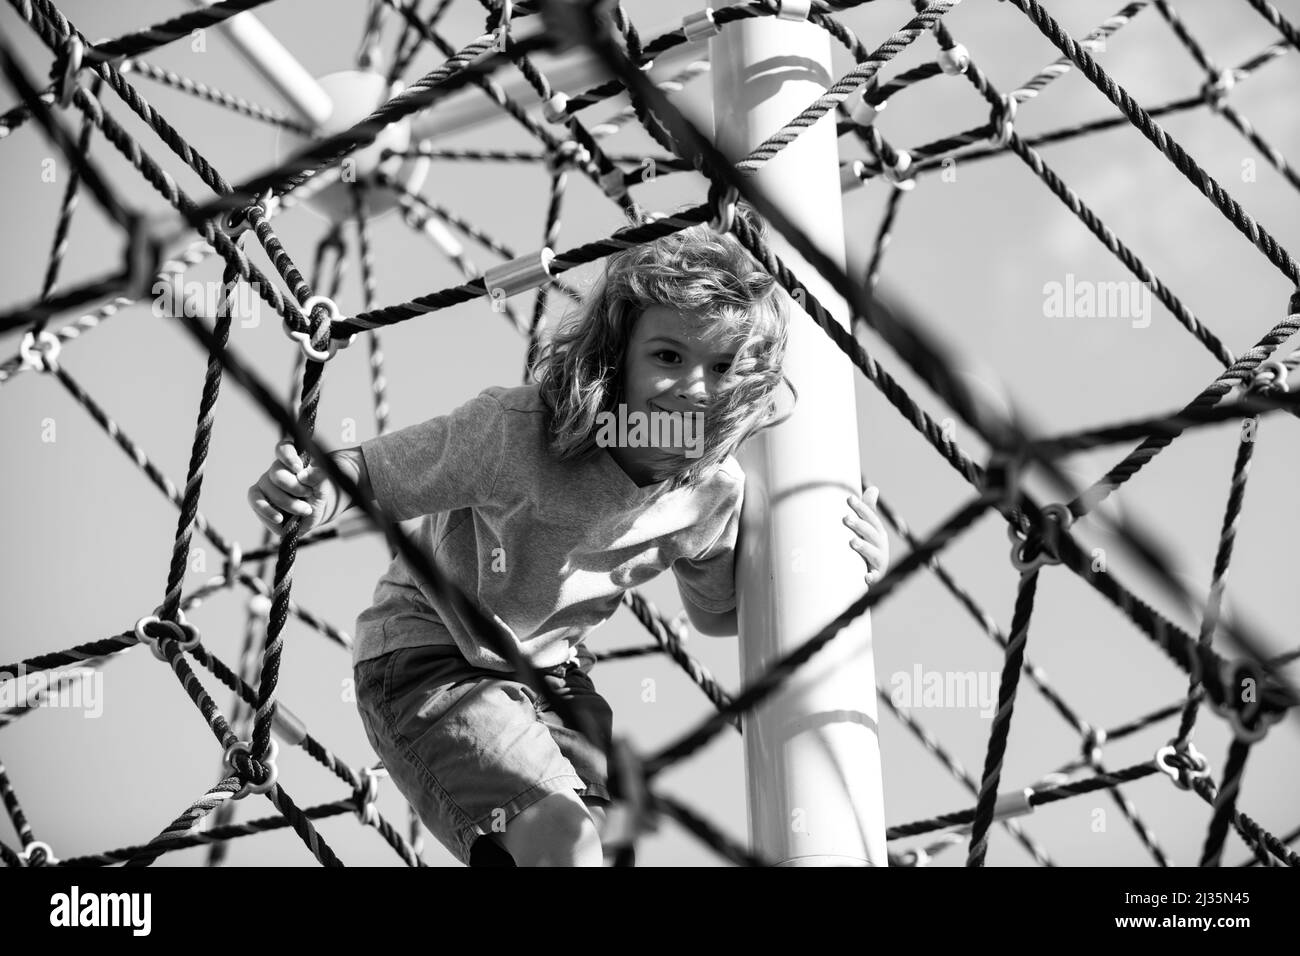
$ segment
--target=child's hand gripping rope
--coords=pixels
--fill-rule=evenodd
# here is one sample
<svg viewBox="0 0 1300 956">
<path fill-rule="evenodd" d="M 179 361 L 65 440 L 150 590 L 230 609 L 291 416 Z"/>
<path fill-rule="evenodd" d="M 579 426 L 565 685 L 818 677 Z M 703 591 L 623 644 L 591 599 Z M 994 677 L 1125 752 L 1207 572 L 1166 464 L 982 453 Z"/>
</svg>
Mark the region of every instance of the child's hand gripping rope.
<svg viewBox="0 0 1300 956">
<path fill-rule="evenodd" d="M 874 509 L 879 498 L 879 488 L 872 486 L 867 488 L 864 497 L 850 496 L 846 501 L 854 511 L 842 520 L 857 536 L 849 541 L 850 546 L 862 556 L 869 569 L 863 580 L 869 585 L 876 583 L 886 572 L 889 562 L 889 550 L 888 535 L 881 519 Z"/>
<path fill-rule="evenodd" d="M 264 526 L 277 535 L 284 535 L 289 518 L 300 518 L 299 534 L 304 534 L 323 522 L 333 508 L 337 494 L 322 467 L 315 463 L 305 468 L 292 442 L 283 441 L 276 445 L 276 460 L 248 491 L 248 502 Z"/>
</svg>

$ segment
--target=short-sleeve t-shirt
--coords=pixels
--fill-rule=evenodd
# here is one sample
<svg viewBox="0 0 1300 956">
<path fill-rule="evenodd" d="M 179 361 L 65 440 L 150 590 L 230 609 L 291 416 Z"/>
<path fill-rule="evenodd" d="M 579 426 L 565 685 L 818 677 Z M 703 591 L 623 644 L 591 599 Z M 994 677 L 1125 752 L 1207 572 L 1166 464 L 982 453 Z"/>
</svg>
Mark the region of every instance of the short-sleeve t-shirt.
<svg viewBox="0 0 1300 956">
<path fill-rule="evenodd" d="M 490 618 L 497 617 L 535 667 L 550 668 L 568 660 L 591 661 L 590 652 L 580 651 L 582 638 L 616 611 L 624 593 L 672 568 L 683 593 L 700 609 L 718 614 L 735 608 L 734 556 L 746 478 L 734 456 L 728 456 L 697 485 L 671 490 L 667 481 L 640 487 L 622 470 L 607 448 L 598 447 L 589 457 L 560 462 L 547 437 L 550 413 L 536 384 L 512 387 L 491 386 L 450 413 L 365 441 L 360 446 L 375 500 L 388 515 L 401 522 L 419 518 L 412 537 L 442 576 Z M 512 667 L 446 603 L 425 587 L 398 553 L 376 585 L 372 605 L 357 617 L 354 664 L 403 647 L 455 644 L 468 661 L 482 668 L 509 671 Z"/>
</svg>

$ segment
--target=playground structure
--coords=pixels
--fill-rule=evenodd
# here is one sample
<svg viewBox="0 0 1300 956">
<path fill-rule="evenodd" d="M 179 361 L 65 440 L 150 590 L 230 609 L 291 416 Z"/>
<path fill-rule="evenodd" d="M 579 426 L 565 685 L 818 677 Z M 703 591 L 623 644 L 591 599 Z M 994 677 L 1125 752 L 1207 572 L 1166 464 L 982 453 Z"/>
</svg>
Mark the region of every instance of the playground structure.
<svg viewBox="0 0 1300 956">
<path fill-rule="evenodd" d="M 1069 70 L 1080 70 L 1293 285 L 1300 273 L 1292 257 L 1111 78 L 1090 51 L 1151 6 L 1207 71 L 1202 104 L 1223 113 L 1291 183 L 1296 173 L 1226 101 L 1233 84 L 1300 45 L 1295 28 L 1270 4 L 1246 0 L 1283 38 L 1237 70 L 1218 70 L 1168 3 L 1132 2 L 1082 41 L 1071 39 L 1035 0 L 1010 0 L 1064 55 L 1017 89 L 1001 94 L 944 24 L 955 0 L 918 3 L 898 30 L 872 49 L 835 18 L 857 4 L 747 4 L 694 14 L 645 43 L 621 7 L 555 2 L 494 5 L 483 37 L 454 51 L 411 3 L 374 3 L 357 69 L 313 79 L 245 13 L 260 2 L 224 2 L 112 40 L 90 43 L 49 0 L 10 1 L 55 57 L 54 82 L 42 92 L 0 40 L 5 75 L 24 103 L 0 118 L 5 137 L 30 121 L 60 146 L 74 169 L 41 296 L 0 316 L 0 333 L 24 331 L 18 357 L 2 373 L 39 369 L 61 381 L 181 511 L 162 605 L 122 634 L 0 668 L 7 672 L 99 663 L 142 642 L 171 667 L 218 740 L 228 773 L 147 844 L 61 861 L 32 833 L 6 775 L 0 781 L 22 849 L 0 846 L 8 864 L 148 864 L 169 850 L 289 825 L 323 865 L 340 863 L 311 821 L 354 811 L 412 865 L 420 864 L 416 826 L 407 839 L 375 809 L 376 772 L 351 769 L 313 737 L 275 695 L 288 617 L 314 622 L 290 597 L 296 553 L 375 523 L 433 589 L 444 587 L 399 528 L 367 505 L 356 522 L 244 551 L 200 517 L 198 506 L 219 387 L 229 374 L 313 460 L 326 450 L 313 436 L 324 368 L 347 348 L 368 340 L 377 430 L 388 428 L 379 330 L 456 304 L 488 297 L 536 350 L 545 295 L 540 292 L 531 322 L 514 314 L 509 299 L 540 286 L 571 297 L 563 272 L 700 222 L 733 232 L 798 305 L 792 363 L 804 410 L 833 435 L 855 434 L 850 377 L 818 374 L 837 353 L 848 357 L 976 492 L 929 536 L 917 538 L 882 499 L 882 514 L 910 547 L 878 585 L 859 595 L 849 565 L 811 586 L 784 558 L 792 546 L 819 553 L 844 491 L 857 488 L 857 446 L 802 438 L 796 418 L 742 460 L 757 492 L 759 543 L 739 558 L 744 690 L 729 696 L 689 656 L 681 629 L 634 591 L 626 602 L 654 639 L 706 691 L 718 714 L 650 756 L 620 744 L 612 755 L 621 798 L 609 840 L 630 848 L 654 816 L 672 817 L 734 863 L 886 862 L 885 841 L 958 827 L 969 833 L 968 864 L 984 865 L 990 827 L 1000 823 L 1042 863 L 1045 857 L 1012 817 L 1079 793 L 1110 790 L 1149 847 L 1155 846 L 1119 786 L 1162 771 L 1214 808 L 1200 863 L 1218 865 L 1231 826 L 1264 864 L 1299 862 L 1287 843 L 1238 809 L 1237 797 L 1250 749 L 1297 704 L 1295 688 L 1257 632 L 1218 613 L 1255 435 L 1240 441 L 1208 600 L 1201 600 L 1169 569 L 1158 544 L 1127 519 L 1116 526 L 1167 589 L 1196 608 L 1204 623 L 1196 638 L 1165 619 L 1082 549 L 1069 530 L 1186 429 L 1297 410 L 1285 382 L 1300 355 L 1273 356 L 1300 323 L 1300 297 L 1250 350 L 1235 356 L 1056 175 L 1015 125 L 1017 109 Z M 1226 369 L 1176 414 L 1036 439 L 950 370 L 945 350 L 874 291 L 899 202 L 920 176 L 994 154 L 1018 155 Z M 975 808 L 886 829 L 880 797 L 875 694 L 867 613 L 990 509 L 1004 516 L 1020 581 L 1009 631 L 989 630 L 1007 653 Z M 451 97 L 474 84 L 545 144 L 554 180 L 547 236 L 555 233 L 568 168 L 591 178 L 632 223 L 601 242 L 518 255 L 458 285 L 381 307 L 365 237 L 369 218 L 393 207 L 451 257 L 457 249 L 437 206 L 419 194 L 440 135 L 474 125 L 488 111 Z M 210 353 L 188 476 L 178 489 L 58 362 L 67 342 L 215 251 L 226 264 L 216 315 L 182 301 L 174 316 Z M 1101 766 L 1101 746 L 1171 715 L 1165 707 L 1105 732 L 1084 722 L 1025 659 L 1040 571 L 1069 569 L 1129 617 L 1190 678 L 1177 732 L 1150 761 L 1112 772 Z M 219 23 L 298 115 L 281 117 L 243 101 L 225 104 L 285 129 L 286 147 L 271 168 L 233 186 L 131 84 L 138 75 L 220 99 L 140 61 L 151 48 Z M 744 847 L 653 786 L 656 776 L 732 725 L 746 730 L 751 842 Z M 1007 788 L 1000 771 L 1022 677 L 1040 688 L 1082 736 L 1084 759 L 1060 770 L 1091 769 L 1092 776 Z M 908 86 L 942 78 L 970 83 L 990 108 L 988 123 L 913 150 L 890 145 L 873 121 Z M 253 287 L 299 347 L 295 401 L 288 405 L 226 350 L 237 289 Z M 128 237 L 121 271 L 54 293 L 77 191 L 85 190 Z M 265 635 L 248 628 L 255 666 L 240 675 L 215 655 L 184 612 L 235 581 L 261 596 Z M 839 191 L 882 179 L 892 190 L 864 282 L 849 278 L 843 263 Z M 993 452 L 979 465 L 856 340 L 869 327 Z M 624 120 L 637 119 L 667 154 L 625 170 L 613 159 L 580 111 L 622 92 L 631 98 Z M 178 216 L 149 219 L 124 206 L 106 185 L 89 146 L 101 135 L 162 193 Z M 301 746 L 348 785 L 352 795 L 331 805 L 299 809 L 275 769 L 280 745 Z M 664 94 L 700 71 L 685 52 L 708 41 L 716 102 L 735 110 L 712 142 Z M 203 203 L 189 197 L 100 104 L 111 89 L 214 193 Z M 853 52 L 856 69 L 815 91 L 816 70 L 770 95 L 746 71 L 795 45 L 830 78 L 830 40 Z M 628 190 L 656 176 L 694 170 L 710 182 L 708 201 L 675 215 L 647 214 Z M 302 203 L 331 222 L 309 283 L 278 237 L 273 219 Z M 1066 481 L 1055 460 L 1069 452 L 1140 439 L 1140 446 L 1082 494 Z M 348 316 L 335 303 L 343 224 L 358 224 L 366 303 Z M 1190 738 L 1202 702 L 1233 727 L 1234 737 L 1218 783 Z M 226 556 L 222 577 L 187 595 L 181 585 L 196 531 Z M 447 61 L 403 91 L 384 99 L 418 47 L 440 46 Z M 898 53 L 928 36 L 939 46 L 933 62 L 885 81 L 879 74 Z M 387 76 L 371 70 L 383 15 L 399 17 L 403 33 Z M 1020 482 L 1031 466 L 1054 478 L 1071 500 L 1040 506 Z M 264 793 L 280 817 L 230 824 L 234 799 Z M 192 658 L 238 695 L 228 719 L 196 678 Z M 767 219 L 777 237 L 768 244 L 732 216 L 742 195 Z M 50 331 L 50 318 L 114 295 L 90 320 Z M 875 161 L 839 161 L 838 140 L 857 138 Z M 574 57 L 547 77 L 530 60 L 545 51 Z M 855 716 L 813 732 L 798 721 L 830 712 Z M 788 825 L 794 809 L 837 824 L 810 830 Z M 243 251 L 255 240 L 277 273 L 267 278 Z M 783 492 L 814 479 L 828 491 L 792 499 Z M 82 116 L 79 137 L 62 128 L 60 107 Z M 511 89 L 494 80 L 511 63 L 525 76 Z M 881 691 L 879 700 L 920 735 L 925 733 Z M 492 636 L 492 622 L 463 601 L 466 615 Z M 276 559 L 272 579 L 243 570 Z M 202 238 L 176 254 L 174 244 L 195 230 Z M 835 672 L 796 686 L 817 665 Z M 644 66 L 680 71 L 658 81 Z M 891 861 L 924 862 L 924 850 Z M 36 707 L 9 710 L 6 723 Z M 840 774 L 854 786 L 828 786 Z"/>
</svg>

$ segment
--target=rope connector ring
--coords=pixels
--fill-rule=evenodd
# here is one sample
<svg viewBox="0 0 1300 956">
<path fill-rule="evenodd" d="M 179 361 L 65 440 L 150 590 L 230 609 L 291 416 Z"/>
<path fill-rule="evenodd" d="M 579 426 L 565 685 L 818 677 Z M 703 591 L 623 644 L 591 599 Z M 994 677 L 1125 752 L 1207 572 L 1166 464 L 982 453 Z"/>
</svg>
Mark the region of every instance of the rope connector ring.
<svg viewBox="0 0 1300 956">
<path fill-rule="evenodd" d="M 1208 778 L 1211 772 L 1207 760 L 1189 740 L 1183 747 L 1177 748 L 1172 741 L 1156 750 L 1153 760 L 1157 768 L 1168 775 L 1177 787 L 1184 790 L 1191 790 L 1194 780 Z"/>
<path fill-rule="evenodd" d="M 260 762 L 268 771 L 267 779 L 259 783 L 245 781 L 240 790 L 233 795 L 232 799 L 239 800 L 250 794 L 263 794 L 271 790 L 276 784 L 278 776 L 278 767 L 276 761 L 278 754 L 278 743 L 271 738 L 269 752 Z M 252 741 L 238 740 L 227 747 L 223 754 L 223 764 L 233 775 L 239 773 L 233 761 L 234 753 L 243 752 L 249 754 L 251 760 L 252 748 Z"/>
<path fill-rule="evenodd" d="M 342 340 L 329 335 L 327 348 L 323 350 L 314 345 L 309 331 L 292 329 L 286 317 L 283 323 L 284 330 L 290 339 L 297 341 L 303 353 L 308 359 L 321 363 L 329 361 L 341 350 L 350 346 L 355 338 L 356 332 Z M 334 301 L 326 296 L 314 295 L 306 300 L 301 307 L 302 312 L 308 316 L 319 306 L 323 306 L 329 311 L 323 325 L 327 331 L 332 328 L 334 322 L 342 321 L 343 317 Z"/>
<path fill-rule="evenodd" d="M 63 69 L 58 91 L 58 106 L 65 109 L 71 105 L 77 86 L 77 77 L 82 65 L 84 46 L 79 37 L 73 35 L 68 38 L 64 46 L 64 52 Z"/>
<path fill-rule="evenodd" d="M 1247 392 L 1259 391 L 1263 393 L 1282 392 L 1289 392 L 1289 384 L 1287 380 L 1290 371 L 1283 361 L 1275 357 L 1260 364 L 1255 371 L 1247 387 Z"/>
<path fill-rule="evenodd" d="M 57 366 L 57 357 L 61 349 L 61 341 L 56 334 L 43 329 L 39 336 L 29 330 L 24 336 L 19 347 L 19 353 L 22 360 L 22 367 L 42 371 L 53 371 Z"/>
<path fill-rule="evenodd" d="M 24 866 L 32 866 L 32 856 L 38 851 L 44 853 L 41 861 L 34 865 L 45 866 L 51 866 L 59 862 L 53 853 L 51 847 L 43 841 L 32 841 L 26 845 L 18 855 Z"/>
<path fill-rule="evenodd" d="M 1012 543 L 1010 556 L 1013 566 L 1022 574 L 1037 570 L 1043 566 L 1060 564 L 1061 560 L 1057 553 L 1057 549 L 1060 533 L 1069 528 L 1073 518 L 1066 504 L 1054 503 L 1043 507 L 1042 512 L 1044 523 L 1041 530 L 1041 541 L 1034 533 L 1022 540 L 1013 525 L 1008 525 L 1008 535 Z M 1025 558 L 1024 553 L 1025 546 L 1033 541 L 1037 546 L 1040 552 L 1032 558 Z"/>
<path fill-rule="evenodd" d="M 156 658 L 166 663 L 168 659 L 161 646 L 161 639 L 148 633 L 148 627 L 153 624 L 162 625 L 172 632 L 172 637 L 177 641 L 181 652 L 193 650 L 201 642 L 201 636 L 196 627 L 188 622 L 182 609 L 176 609 L 177 621 L 163 620 L 158 615 L 162 608 L 161 604 L 150 614 L 137 621 L 134 628 L 135 635 L 139 642 L 147 644 Z"/>
<path fill-rule="evenodd" d="M 721 31 L 715 22 L 713 8 L 705 7 L 704 9 L 684 16 L 682 20 L 682 32 L 687 42 L 694 42 L 715 36 Z"/>
<path fill-rule="evenodd" d="M 1009 144 L 1014 131 L 1014 121 L 1016 114 L 1018 102 L 1012 95 L 1002 96 L 1000 106 L 995 108 L 989 122 L 995 127 L 995 133 L 991 138 L 994 143 L 1000 147 L 1005 147 Z"/>
<path fill-rule="evenodd" d="M 850 117 L 853 122 L 862 127 L 868 127 L 874 124 L 879 114 L 888 107 L 888 99 L 876 103 L 869 100 L 863 95 L 853 106 L 850 111 Z"/>
</svg>

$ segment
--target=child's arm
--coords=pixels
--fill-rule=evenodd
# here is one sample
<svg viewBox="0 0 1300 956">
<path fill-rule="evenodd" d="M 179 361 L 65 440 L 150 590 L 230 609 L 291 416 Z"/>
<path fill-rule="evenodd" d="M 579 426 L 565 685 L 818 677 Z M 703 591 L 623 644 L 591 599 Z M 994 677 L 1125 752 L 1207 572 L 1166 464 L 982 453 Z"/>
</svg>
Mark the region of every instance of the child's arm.
<svg viewBox="0 0 1300 956">
<path fill-rule="evenodd" d="M 736 608 L 720 613 L 706 611 L 693 604 L 678 581 L 678 591 L 690 622 L 698 633 L 708 636 L 733 636 L 738 634 L 737 612 Z"/>
<path fill-rule="evenodd" d="M 328 477 L 324 468 L 317 464 L 305 468 L 291 441 L 276 445 L 277 459 L 247 492 L 250 506 L 264 526 L 277 535 L 283 534 L 287 520 L 292 517 L 300 518 L 299 533 L 303 534 L 332 520 L 352 507 L 356 502 L 345 495 Z M 352 478 L 366 500 L 373 500 L 373 493 L 363 456 L 358 446 L 333 452 L 331 458 L 337 466 Z"/>
</svg>

